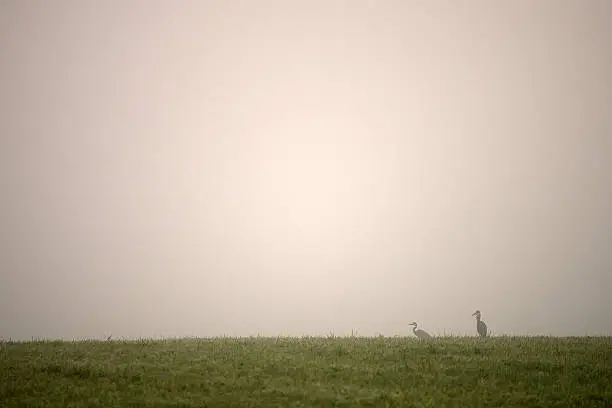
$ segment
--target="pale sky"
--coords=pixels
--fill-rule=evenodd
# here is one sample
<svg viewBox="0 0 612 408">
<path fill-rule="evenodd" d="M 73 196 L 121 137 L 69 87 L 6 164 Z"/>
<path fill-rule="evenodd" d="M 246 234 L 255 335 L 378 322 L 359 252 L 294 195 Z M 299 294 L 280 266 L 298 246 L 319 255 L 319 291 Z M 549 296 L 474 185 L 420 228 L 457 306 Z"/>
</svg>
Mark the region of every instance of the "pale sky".
<svg viewBox="0 0 612 408">
<path fill-rule="evenodd" d="M 476 334 L 473 312 L 478 309 L 494 334 L 612 335 L 612 2 L 605 0 L 522 0 L 374 1 L 300 0 L 186 1 L 0 0 L 0 337 L 6 339 L 127 337 L 260 335 L 409 334 L 411 321 L 433 334 Z"/>
</svg>

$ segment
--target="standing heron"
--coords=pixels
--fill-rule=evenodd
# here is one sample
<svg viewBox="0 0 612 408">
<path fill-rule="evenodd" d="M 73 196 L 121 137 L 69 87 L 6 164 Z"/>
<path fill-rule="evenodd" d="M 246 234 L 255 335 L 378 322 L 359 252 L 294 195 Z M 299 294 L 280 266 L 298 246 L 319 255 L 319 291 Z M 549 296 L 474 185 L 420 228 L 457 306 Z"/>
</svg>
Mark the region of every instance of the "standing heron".
<svg viewBox="0 0 612 408">
<path fill-rule="evenodd" d="M 421 329 L 417 329 L 417 324 L 418 323 L 414 322 L 410 324 L 410 326 L 414 326 L 413 329 L 413 333 L 420 339 L 428 339 L 432 337 L 428 334 L 428 333 Z"/>
<path fill-rule="evenodd" d="M 478 334 L 482 337 L 487 337 L 487 325 L 481 319 L 481 312 L 478 310 L 472 314 L 472 316 L 476 316 L 477 326 L 477 330 Z"/>
</svg>

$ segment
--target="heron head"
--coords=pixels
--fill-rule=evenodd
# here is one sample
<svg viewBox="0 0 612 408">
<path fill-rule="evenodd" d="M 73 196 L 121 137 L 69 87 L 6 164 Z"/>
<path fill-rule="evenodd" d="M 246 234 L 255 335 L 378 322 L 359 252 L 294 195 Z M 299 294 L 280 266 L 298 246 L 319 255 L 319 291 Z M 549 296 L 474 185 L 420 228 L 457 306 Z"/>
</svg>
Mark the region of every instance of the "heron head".
<svg viewBox="0 0 612 408">
<path fill-rule="evenodd" d="M 479 317 L 481 316 L 481 312 L 478 310 L 477 310 L 471 315 L 474 316 Z"/>
<path fill-rule="evenodd" d="M 413 326 L 415 326 L 416 328 L 417 324 L 418 323 L 414 322 L 408 325 Z"/>
</svg>

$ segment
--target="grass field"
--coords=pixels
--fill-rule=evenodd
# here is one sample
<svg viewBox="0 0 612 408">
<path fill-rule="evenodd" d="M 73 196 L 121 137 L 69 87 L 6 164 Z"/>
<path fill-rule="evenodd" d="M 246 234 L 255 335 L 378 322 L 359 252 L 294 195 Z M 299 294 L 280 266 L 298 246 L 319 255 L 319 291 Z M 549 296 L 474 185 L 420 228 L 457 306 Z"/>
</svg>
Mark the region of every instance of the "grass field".
<svg viewBox="0 0 612 408">
<path fill-rule="evenodd" d="M 0 346 L 0 406 L 5 407 L 323 407 L 511 407 L 612 407 L 612 338 L 516 338 L 504 337 L 484 339 L 464 338 L 438 338 L 425 343 L 409 338 L 335 338 L 314 337 L 310 338 L 242 338 L 67 342 L 53 341 L 3 342 Z"/>
</svg>

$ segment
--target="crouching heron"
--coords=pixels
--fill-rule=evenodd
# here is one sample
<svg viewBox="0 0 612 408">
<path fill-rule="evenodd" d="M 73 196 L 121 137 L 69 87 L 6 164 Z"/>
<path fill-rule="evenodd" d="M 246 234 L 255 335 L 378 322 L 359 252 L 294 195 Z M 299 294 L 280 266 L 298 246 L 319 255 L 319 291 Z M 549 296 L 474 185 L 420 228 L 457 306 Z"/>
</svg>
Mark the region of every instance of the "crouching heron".
<svg viewBox="0 0 612 408">
<path fill-rule="evenodd" d="M 414 326 L 413 329 L 413 331 L 414 335 L 420 339 L 428 339 L 432 337 L 428 334 L 428 333 L 421 329 L 417 329 L 417 324 L 418 323 L 414 322 L 410 324 L 410 326 Z"/>
</svg>

